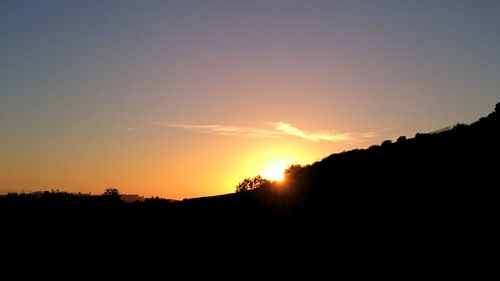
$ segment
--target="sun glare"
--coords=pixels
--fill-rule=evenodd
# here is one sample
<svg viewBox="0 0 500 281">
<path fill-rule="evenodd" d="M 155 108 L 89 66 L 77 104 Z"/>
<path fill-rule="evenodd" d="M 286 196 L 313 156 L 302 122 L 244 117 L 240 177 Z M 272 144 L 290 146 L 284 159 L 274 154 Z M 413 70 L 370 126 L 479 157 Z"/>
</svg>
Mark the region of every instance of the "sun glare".
<svg viewBox="0 0 500 281">
<path fill-rule="evenodd" d="M 284 162 L 277 162 L 269 163 L 262 171 L 262 177 L 272 181 L 283 181 L 284 179 L 284 173 L 285 169 L 290 165 L 288 164 L 290 163 L 282 161 Z"/>
</svg>

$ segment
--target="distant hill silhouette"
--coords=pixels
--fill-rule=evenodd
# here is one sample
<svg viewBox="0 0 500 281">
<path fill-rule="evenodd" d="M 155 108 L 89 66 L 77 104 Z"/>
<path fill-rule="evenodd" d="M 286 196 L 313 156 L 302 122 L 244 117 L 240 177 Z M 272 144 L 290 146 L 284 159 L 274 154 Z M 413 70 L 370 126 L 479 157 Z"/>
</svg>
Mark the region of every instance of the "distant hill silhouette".
<svg viewBox="0 0 500 281">
<path fill-rule="evenodd" d="M 316 163 L 300 168 L 295 167 L 281 186 L 269 185 L 253 190 L 224 195 L 175 201 L 152 199 L 128 204 L 112 198 L 84 196 L 0 196 L 0 212 L 3 216 L 0 251 L 7 260 L 6 267 L 20 277 L 33 273 L 50 276 L 72 274 L 93 276 L 99 274 L 116 278 L 135 276 L 145 279 L 158 274 L 175 279 L 278 280 L 321 280 L 345 277 L 356 278 L 466 277 L 480 278 L 490 274 L 496 268 L 498 204 L 498 179 L 500 148 L 500 103 L 494 112 L 470 125 L 461 124 L 429 134 L 418 134 L 413 138 L 400 137 L 396 142 L 386 141 L 380 145 L 331 155 Z"/>
</svg>

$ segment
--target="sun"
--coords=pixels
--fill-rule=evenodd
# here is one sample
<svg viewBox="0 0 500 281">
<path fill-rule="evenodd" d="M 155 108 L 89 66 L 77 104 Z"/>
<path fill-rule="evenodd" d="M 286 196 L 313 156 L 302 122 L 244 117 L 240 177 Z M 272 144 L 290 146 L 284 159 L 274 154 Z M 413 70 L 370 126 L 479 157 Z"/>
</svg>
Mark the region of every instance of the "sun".
<svg viewBox="0 0 500 281">
<path fill-rule="evenodd" d="M 286 169 L 289 165 L 288 161 L 273 161 L 264 167 L 262 171 L 262 177 L 272 181 L 283 181 L 285 177 L 284 173 Z"/>
</svg>

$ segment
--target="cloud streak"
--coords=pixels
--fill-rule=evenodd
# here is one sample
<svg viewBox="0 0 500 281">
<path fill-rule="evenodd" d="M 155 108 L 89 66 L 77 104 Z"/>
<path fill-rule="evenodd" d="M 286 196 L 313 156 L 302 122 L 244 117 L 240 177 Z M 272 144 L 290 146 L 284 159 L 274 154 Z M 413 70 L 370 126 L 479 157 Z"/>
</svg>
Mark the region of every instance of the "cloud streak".
<svg viewBox="0 0 500 281">
<path fill-rule="evenodd" d="M 317 142 L 318 141 L 328 141 L 332 142 L 343 141 L 348 141 L 352 140 L 351 134 L 347 133 L 323 132 L 316 132 L 310 133 L 302 130 L 287 123 L 281 122 L 277 122 L 273 123 L 268 123 L 273 126 L 275 130 L 281 132 L 286 135 L 289 135 L 302 138 L 306 140 Z"/>
<path fill-rule="evenodd" d="M 281 133 L 277 131 L 247 127 L 236 126 L 218 125 L 205 125 L 183 124 L 169 124 L 168 127 L 172 127 L 201 133 L 209 133 L 218 135 L 233 136 L 249 137 L 266 138 L 277 138 L 281 137 Z"/>
<path fill-rule="evenodd" d="M 291 136 L 301 138 L 305 140 L 314 142 L 323 141 L 336 142 L 349 141 L 353 141 L 353 136 L 349 133 L 323 132 L 308 132 L 298 128 L 288 123 L 282 122 L 270 122 L 266 124 L 270 127 L 265 129 L 248 127 L 221 125 L 215 124 L 207 125 L 185 124 L 169 124 L 165 126 L 202 133 L 221 135 L 227 136 L 242 137 L 267 138 L 281 138 Z"/>
</svg>

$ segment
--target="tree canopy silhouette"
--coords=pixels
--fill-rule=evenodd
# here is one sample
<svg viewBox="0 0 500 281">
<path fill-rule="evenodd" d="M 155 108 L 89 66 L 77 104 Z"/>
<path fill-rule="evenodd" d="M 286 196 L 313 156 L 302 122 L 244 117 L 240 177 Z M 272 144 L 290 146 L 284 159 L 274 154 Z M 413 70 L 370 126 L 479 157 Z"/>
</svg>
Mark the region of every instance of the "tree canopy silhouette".
<svg viewBox="0 0 500 281">
<path fill-rule="evenodd" d="M 239 192 L 251 190 L 267 185 L 271 183 L 270 181 L 258 175 L 252 178 L 246 178 L 236 186 L 236 192 Z"/>
<path fill-rule="evenodd" d="M 119 198 L 121 196 L 118 189 L 111 187 L 110 188 L 106 188 L 103 194 L 103 196 L 114 197 Z"/>
<path fill-rule="evenodd" d="M 284 171 L 285 177 L 287 177 L 291 176 L 295 173 L 303 168 L 301 165 L 297 164 L 291 164 L 293 165 L 288 166 L 286 170 Z"/>
</svg>

